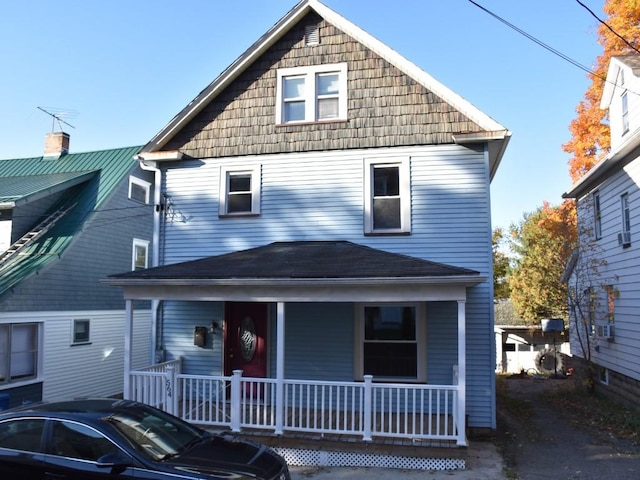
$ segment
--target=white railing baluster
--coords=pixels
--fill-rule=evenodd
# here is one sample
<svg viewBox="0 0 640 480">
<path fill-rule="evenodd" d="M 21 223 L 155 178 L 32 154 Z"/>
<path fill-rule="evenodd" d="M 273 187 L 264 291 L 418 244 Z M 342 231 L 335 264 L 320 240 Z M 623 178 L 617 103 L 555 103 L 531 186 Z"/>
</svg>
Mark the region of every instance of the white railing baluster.
<svg viewBox="0 0 640 480">
<path fill-rule="evenodd" d="M 458 414 L 458 387 L 454 385 L 430 385 L 373 383 L 372 376 L 365 376 L 364 382 L 331 382 L 285 379 L 282 383 L 282 406 L 277 406 L 276 379 L 242 377 L 242 371 L 234 371 L 233 376 L 204 376 L 181 374 L 180 361 L 173 361 L 130 373 L 130 398 L 162 408 L 194 423 L 227 427 L 234 431 L 250 428 L 277 430 L 277 411 L 283 412 L 281 430 L 360 435 L 366 442 L 375 437 L 415 438 L 457 441 L 461 435 Z"/>
</svg>

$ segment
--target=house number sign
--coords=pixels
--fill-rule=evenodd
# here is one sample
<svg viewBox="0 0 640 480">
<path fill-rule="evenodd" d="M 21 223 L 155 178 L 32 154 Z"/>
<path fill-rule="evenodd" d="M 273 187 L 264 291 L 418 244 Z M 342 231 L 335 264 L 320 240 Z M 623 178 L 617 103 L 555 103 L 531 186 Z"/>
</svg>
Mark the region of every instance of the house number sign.
<svg viewBox="0 0 640 480">
<path fill-rule="evenodd" d="M 246 316 L 242 322 L 240 332 L 240 339 L 239 337 L 241 355 L 246 362 L 250 361 L 253 359 L 256 349 L 257 340 L 256 336 L 254 323 L 251 317 Z"/>
</svg>

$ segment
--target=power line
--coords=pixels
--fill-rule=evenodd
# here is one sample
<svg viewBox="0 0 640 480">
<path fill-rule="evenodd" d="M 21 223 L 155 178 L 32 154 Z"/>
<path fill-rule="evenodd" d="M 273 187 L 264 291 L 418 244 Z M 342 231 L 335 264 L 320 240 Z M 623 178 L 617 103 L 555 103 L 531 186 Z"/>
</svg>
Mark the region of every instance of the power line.
<svg viewBox="0 0 640 480">
<path fill-rule="evenodd" d="M 561 58 L 579 68 L 589 74 L 596 75 L 590 68 L 583 65 L 557 50 L 528 33 L 496 14 L 479 4 L 473 0 L 467 0 L 471 3 L 483 11 L 509 27 L 527 38 L 537 44 Z"/>
<path fill-rule="evenodd" d="M 592 10 L 579 0 L 576 0 L 576 2 L 589 12 L 596 20 L 606 27 L 606 28 L 620 39 L 633 50 L 640 54 L 640 50 L 639 50 L 622 36 L 615 31 L 610 25 L 598 17 Z"/>
<path fill-rule="evenodd" d="M 483 11 L 535 43 L 575 66 L 584 71 L 588 74 L 605 82 L 615 86 L 616 82 L 608 81 L 605 76 L 600 75 L 590 68 L 583 65 L 576 61 L 530 34 L 504 19 L 498 15 L 487 9 L 473 0 L 467 0 L 471 3 Z M 627 88 L 627 92 L 640 96 L 640 93 Z M 635 47 L 630 47 L 637 51 Z"/>
</svg>

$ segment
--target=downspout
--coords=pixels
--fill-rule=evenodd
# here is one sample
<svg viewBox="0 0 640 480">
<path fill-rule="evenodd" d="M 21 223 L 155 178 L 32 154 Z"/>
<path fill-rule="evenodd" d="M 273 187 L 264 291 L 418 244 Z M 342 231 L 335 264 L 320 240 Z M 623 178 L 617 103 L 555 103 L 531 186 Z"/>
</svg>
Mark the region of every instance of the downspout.
<svg viewBox="0 0 640 480">
<path fill-rule="evenodd" d="M 152 263 L 151 267 L 155 267 L 159 265 L 160 257 L 160 236 L 161 220 L 164 213 L 164 205 L 161 194 L 162 178 L 161 170 L 155 161 L 145 161 L 144 156 L 138 155 L 134 157 L 139 163 L 141 170 L 149 171 L 154 173 L 153 203 L 154 207 L 152 242 Z M 161 302 L 157 299 L 152 299 L 151 304 L 152 324 L 151 333 L 152 343 L 150 365 L 164 361 L 158 347 L 159 342 L 158 335 L 161 327 L 160 323 L 160 308 Z"/>
</svg>

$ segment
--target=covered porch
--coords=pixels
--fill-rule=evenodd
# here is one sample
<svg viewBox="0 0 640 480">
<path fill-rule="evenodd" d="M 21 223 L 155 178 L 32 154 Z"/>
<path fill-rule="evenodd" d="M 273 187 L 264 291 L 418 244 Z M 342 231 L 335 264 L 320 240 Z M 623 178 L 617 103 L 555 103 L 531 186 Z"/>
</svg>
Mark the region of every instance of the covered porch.
<svg viewBox="0 0 640 480">
<path fill-rule="evenodd" d="M 466 446 L 466 305 L 467 289 L 485 280 L 477 272 L 377 250 L 345 242 L 292 242 L 272 244 L 255 249 L 113 276 L 106 283 L 124 287 L 127 315 L 124 397 L 154 405 L 195 424 L 250 434 L 259 433 L 281 437 L 304 435 L 336 438 L 351 442 L 371 443 L 379 440 L 408 441 L 415 445 Z M 291 304 L 327 304 L 336 302 L 390 304 L 446 302 L 456 306 L 455 360 L 446 384 L 381 378 L 368 372 L 352 381 L 342 381 L 294 378 L 287 375 L 286 345 L 288 321 L 287 312 Z M 274 359 L 267 377 L 255 377 L 240 370 L 218 375 L 205 375 L 189 373 L 179 357 L 135 371 L 131 369 L 132 302 L 137 300 L 152 300 L 159 308 L 164 301 L 205 302 L 266 302 L 274 307 Z"/>
</svg>

